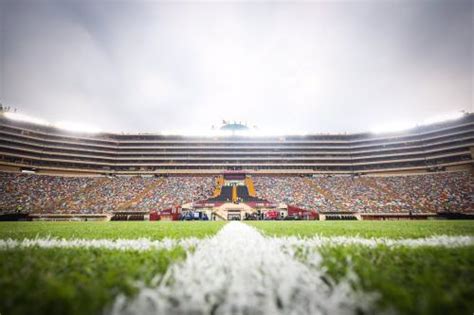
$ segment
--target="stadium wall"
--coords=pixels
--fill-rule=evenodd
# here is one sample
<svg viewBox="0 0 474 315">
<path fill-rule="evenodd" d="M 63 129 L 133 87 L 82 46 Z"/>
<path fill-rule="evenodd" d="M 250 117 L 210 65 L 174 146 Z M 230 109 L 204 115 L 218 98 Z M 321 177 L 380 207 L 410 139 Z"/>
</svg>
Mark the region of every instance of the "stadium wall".
<svg viewBox="0 0 474 315">
<path fill-rule="evenodd" d="M 48 174 L 82 175 L 147 174 L 203 174 L 216 175 L 228 170 L 242 170 L 249 174 L 347 174 L 374 175 L 416 173 L 472 168 L 474 157 L 474 114 L 467 114 L 459 120 L 420 127 L 405 132 L 377 135 L 369 133 L 336 135 L 318 135 L 275 137 L 242 137 L 238 136 L 216 137 L 199 137 L 167 136 L 156 134 L 78 134 L 50 127 L 12 120 L 0 113 L 0 170 L 15 171 L 27 170 Z"/>
</svg>

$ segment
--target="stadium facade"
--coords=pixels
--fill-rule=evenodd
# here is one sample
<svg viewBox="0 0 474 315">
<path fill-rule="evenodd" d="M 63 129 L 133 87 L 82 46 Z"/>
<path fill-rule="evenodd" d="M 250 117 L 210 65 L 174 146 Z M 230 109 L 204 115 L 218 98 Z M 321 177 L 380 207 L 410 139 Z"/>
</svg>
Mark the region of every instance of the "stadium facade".
<svg viewBox="0 0 474 315">
<path fill-rule="evenodd" d="M 207 137 L 169 136 L 154 134 L 116 134 L 112 133 L 84 134 L 72 133 L 52 127 L 8 119 L 0 114 L 0 168 L 10 170 L 33 170 L 37 172 L 105 174 L 219 174 L 227 170 L 243 170 L 250 174 L 361 174 L 407 172 L 421 172 L 433 170 L 447 170 L 472 168 L 474 151 L 474 114 L 466 114 L 460 120 L 419 127 L 408 131 L 388 134 L 376 134 L 370 133 L 269 137 L 243 137 L 239 136 Z"/>
</svg>

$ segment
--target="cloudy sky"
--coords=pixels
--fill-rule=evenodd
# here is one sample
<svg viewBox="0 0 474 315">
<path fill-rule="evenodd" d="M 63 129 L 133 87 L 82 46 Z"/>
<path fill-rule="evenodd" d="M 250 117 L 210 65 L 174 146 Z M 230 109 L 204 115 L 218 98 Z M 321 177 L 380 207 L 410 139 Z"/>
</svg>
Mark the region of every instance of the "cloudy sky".
<svg viewBox="0 0 474 315">
<path fill-rule="evenodd" d="M 204 133 L 223 119 L 245 121 L 267 132 L 355 132 L 396 121 L 422 121 L 426 118 L 462 110 L 473 111 L 473 24 L 474 14 L 473 1 L 437 0 L 409 1 L 334 1 L 286 2 L 258 1 L 234 2 L 222 1 L 210 2 L 97 1 L 0 0 L 0 102 L 16 108 L 22 113 L 43 118 L 53 122 L 62 121 L 79 122 L 114 131 L 168 132 L 173 131 Z"/>
</svg>

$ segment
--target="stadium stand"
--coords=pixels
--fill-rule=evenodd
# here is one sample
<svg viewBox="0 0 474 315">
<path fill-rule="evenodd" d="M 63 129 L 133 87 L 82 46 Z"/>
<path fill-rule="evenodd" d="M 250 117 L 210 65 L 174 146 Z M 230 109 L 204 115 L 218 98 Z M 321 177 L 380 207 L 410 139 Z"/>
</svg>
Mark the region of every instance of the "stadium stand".
<svg viewBox="0 0 474 315">
<path fill-rule="evenodd" d="M 208 198 L 213 192 L 215 185 L 215 178 L 211 176 L 176 176 L 164 178 L 162 184 L 156 189 L 151 190 L 134 204 L 132 208 L 142 211 L 146 211 L 154 208 L 157 209 L 163 209 L 191 202 L 199 201 Z"/>
<path fill-rule="evenodd" d="M 318 209 L 319 213 L 331 212 L 390 213 L 407 213 L 474 212 L 474 178 L 470 172 L 460 171 L 428 174 L 368 177 L 344 176 L 320 176 L 311 178 L 291 177 L 284 176 L 280 177 L 263 176 L 254 178 L 257 193 L 263 198 L 274 201 L 293 205 L 306 209 Z"/>
<path fill-rule="evenodd" d="M 366 213 L 431 213 L 448 212 L 469 213 L 474 211 L 474 177 L 467 171 L 428 174 L 374 177 L 332 176 L 305 177 L 297 176 L 257 176 L 253 178 L 258 197 L 250 197 L 246 186 L 238 186 L 237 190 L 240 202 L 260 202 L 267 200 L 277 203 L 282 203 L 305 209 L 314 209 L 321 213 L 353 212 Z M 207 199 L 213 192 L 216 181 L 213 177 L 205 176 L 144 177 L 140 176 L 126 177 L 72 177 L 6 173 L 0 173 L 0 211 L 4 213 L 24 212 L 43 213 L 78 213 L 82 214 L 111 213 L 115 211 L 144 212 L 163 209 L 187 203 L 206 199 L 210 202 L 231 201 L 233 186 L 223 186 L 220 196 Z"/>
<path fill-rule="evenodd" d="M 0 211 L 4 213 L 20 212 L 45 213 L 78 213 L 82 214 L 103 213 L 110 213 L 116 211 L 147 211 L 164 209 L 173 206 L 202 199 L 210 194 L 214 186 L 214 177 L 169 177 L 163 178 L 135 176 L 131 177 L 72 177 L 6 173 L 0 173 Z"/>
<path fill-rule="evenodd" d="M 474 190 L 473 167 L 474 141 L 474 114 L 466 114 L 458 120 L 419 127 L 404 132 L 385 134 L 363 133 L 359 134 L 270 137 L 195 137 L 131 134 L 82 134 L 67 132 L 56 128 L 8 119 L 0 112 L 0 212 L 20 216 L 27 213 L 98 215 L 115 213 L 112 220 L 142 220 L 145 213 L 196 202 L 223 203 L 227 202 L 257 204 L 282 204 L 326 214 L 328 219 L 351 219 L 356 214 L 373 214 L 474 213 Z"/>
</svg>

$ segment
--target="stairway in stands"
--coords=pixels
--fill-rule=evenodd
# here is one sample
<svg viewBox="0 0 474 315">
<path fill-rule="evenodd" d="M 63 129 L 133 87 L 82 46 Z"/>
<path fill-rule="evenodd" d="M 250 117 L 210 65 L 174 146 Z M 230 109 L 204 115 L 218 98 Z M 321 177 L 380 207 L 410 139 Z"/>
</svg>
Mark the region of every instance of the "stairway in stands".
<svg viewBox="0 0 474 315">
<path fill-rule="evenodd" d="M 213 198 L 214 198 L 218 197 L 221 193 L 222 188 L 224 184 L 224 178 L 223 176 L 219 176 L 216 181 L 216 186 L 213 193 Z"/>
<path fill-rule="evenodd" d="M 248 195 L 251 197 L 256 197 L 256 192 L 254 186 L 254 184 L 252 178 L 247 176 L 245 179 L 245 186 L 246 186 L 248 191 Z"/>
</svg>

